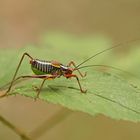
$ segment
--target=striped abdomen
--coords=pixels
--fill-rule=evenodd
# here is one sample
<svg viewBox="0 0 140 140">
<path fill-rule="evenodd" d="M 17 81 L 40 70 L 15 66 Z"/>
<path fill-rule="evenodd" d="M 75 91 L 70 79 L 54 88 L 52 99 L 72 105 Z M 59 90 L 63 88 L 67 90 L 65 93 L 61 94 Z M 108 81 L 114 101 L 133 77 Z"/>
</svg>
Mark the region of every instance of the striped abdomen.
<svg viewBox="0 0 140 140">
<path fill-rule="evenodd" d="M 46 61 L 35 59 L 36 60 L 32 60 L 31 66 L 34 73 L 38 75 L 45 74 L 55 74 L 56 73 L 61 75 L 61 71 L 59 67 L 57 67 L 53 66 L 51 62 L 50 61 Z"/>
</svg>

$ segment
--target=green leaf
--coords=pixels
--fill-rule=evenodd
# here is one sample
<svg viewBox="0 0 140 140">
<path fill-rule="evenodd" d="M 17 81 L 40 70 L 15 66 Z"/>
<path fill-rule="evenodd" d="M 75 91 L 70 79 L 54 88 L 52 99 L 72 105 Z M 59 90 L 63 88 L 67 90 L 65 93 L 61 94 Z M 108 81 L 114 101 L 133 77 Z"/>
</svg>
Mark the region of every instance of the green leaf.
<svg viewBox="0 0 140 140">
<path fill-rule="evenodd" d="M 85 112 L 91 115 L 103 114 L 112 118 L 116 119 L 120 119 L 134 121 L 140 121 L 140 91 L 125 80 L 121 77 L 113 74 L 98 71 L 91 67 L 92 68 L 81 69 L 82 72 L 87 72 L 87 76 L 80 79 L 81 84 L 84 89 L 88 89 L 86 94 L 80 92 L 76 79 L 73 78 L 69 79 L 62 77 L 51 80 L 46 81 L 45 85 L 43 88 L 39 97 L 41 100 L 61 105 L 70 109 Z M 39 59 L 48 60 L 55 60 L 59 61 L 64 64 L 66 64 L 72 60 L 78 64 L 90 56 L 99 51 L 97 45 L 103 46 L 100 51 L 106 48 L 110 45 L 109 41 L 101 38 L 97 38 L 93 40 L 92 37 L 79 39 L 69 36 L 60 35 L 54 34 L 56 35 L 47 36 L 46 40 L 42 41 L 41 47 L 28 46 L 24 48 L 20 49 L 10 49 L 6 50 L 1 49 L 0 52 L 1 59 L 0 60 L 1 65 L 0 82 L 1 87 L 7 83 L 10 82 L 15 71 L 18 63 L 21 57 L 24 52 L 28 52 L 32 56 Z M 38 79 L 33 79 L 31 80 L 26 80 L 14 85 L 12 89 L 12 93 L 20 94 L 26 96 L 33 98 L 36 96 L 36 92 L 33 90 L 33 86 L 39 86 L 42 80 Z M 18 74 L 19 75 L 27 75 L 32 74 L 28 58 L 26 58 L 23 63 Z M 98 65 L 98 62 L 109 60 L 109 56 L 112 56 L 112 50 L 105 55 L 101 55 L 99 59 L 95 61 L 91 60 L 88 64 L 90 63 L 92 64 L 96 62 Z"/>
</svg>

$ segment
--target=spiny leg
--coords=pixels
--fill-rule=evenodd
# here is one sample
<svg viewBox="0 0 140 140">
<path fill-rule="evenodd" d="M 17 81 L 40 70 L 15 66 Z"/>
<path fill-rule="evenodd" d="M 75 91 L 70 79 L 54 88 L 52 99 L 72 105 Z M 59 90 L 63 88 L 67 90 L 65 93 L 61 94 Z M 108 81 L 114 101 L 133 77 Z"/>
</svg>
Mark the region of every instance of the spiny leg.
<svg viewBox="0 0 140 140">
<path fill-rule="evenodd" d="M 31 75 L 27 75 L 23 76 L 20 76 L 13 81 L 13 83 L 16 81 L 20 79 L 29 78 L 29 79 L 32 78 L 36 78 L 43 79 L 43 82 L 42 82 L 40 87 L 39 88 L 37 92 L 37 97 L 36 95 L 35 99 L 39 97 L 40 92 L 43 86 L 45 81 L 48 79 L 53 79 L 57 77 L 57 75 L 35 75 L 29 76 Z"/>
<path fill-rule="evenodd" d="M 80 90 L 82 93 L 86 93 L 88 91 L 83 89 L 82 88 L 82 87 L 79 79 L 77 75 L 73 74 L 69 74 L 64 76 L 67 78 L 75 77 L 78 83 Z"/>
<path fill-rule="evenodd" d="M 69 66 L 73 65 L 76 69 L 76 63 L 75 65 L 74 61 L 70 61 L 68 65 Z M 79 73 L 81 77 L 85 77 L 86 75 L 86 71 L 85 74 L 82 74 L 78 68 L 77 70 Z"/>
<path fill-rule="evenodd" d="M 27 56 L 32 60 L 33 59 L 28 53 L 24 53 L 22 56 L 18 65 L 15 73 L 9 87 L 7 91 L 6 92 L 7 95 L 9 91 L 10 92 L 12 86 L 18 71 L 25 56 Z"/>
</svg>

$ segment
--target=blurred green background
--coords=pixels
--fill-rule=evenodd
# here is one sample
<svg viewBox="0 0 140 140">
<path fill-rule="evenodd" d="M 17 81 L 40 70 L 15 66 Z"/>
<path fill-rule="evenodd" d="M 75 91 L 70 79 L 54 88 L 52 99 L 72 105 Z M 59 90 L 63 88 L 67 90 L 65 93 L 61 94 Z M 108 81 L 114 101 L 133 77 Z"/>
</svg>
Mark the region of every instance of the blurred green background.
<svg viewBox="0 0 140 140">
<path fill-rule="evenodd" d="M 93 40 L 91 39 L 98 41 L 96 48 L 101 51 L 104 47 L 101 45 L 108 44 L 115 44 L 138 38 L 140 37 L 140 1 L 136 0 L 118 0 L 114 1 L 108 0 L 105 1 L 101 0 L 66 0 L 68 1 L 60 0 L 42 0 L 38 1 L 28 0 L 21 1 L 15 0 L 6 0 L 4 1 L 0 0 L 0 48 L 8 48 L 23 47 L 32 44 L 38 47 L 49 43 L 52 45 L 57 45 L 60 41 L 59 47 L 61 47 L 62 41 L 59 35 L 63 34 L 63 39 L 66 34 L 66 40 L 65 44 L 68 43 L 66 47 L 70 47 L 71 40 L 67 40 L 69 36 L 74 38 L 73 40 L 82 40 L 83 38 L 87 38 L 86 42 Z M 102 115 L 92 117 L 87 114 L 79 112 L 72 112 L 69 116 L 55 126 L 45 132 L 42 129 L 43 133 L 38 139 L 43 140 L 49 139 L 50 140 L 90 140 L 94 139 L 99 140 L 103 139 L 106 140 L 140 140 L 140 124 L 124 121 L 116 121 Z M 63 107 L 39 101 L 35 102 L 31 99 L 25 97 L 17 96 L 15 97 L 10 97 L 1 99 L 0 104 L 0 114 L 15 125 L 23 130 L 27 133 L 29 133 L 34 130 L 40 128 L 39 126 L 43 124 L 47 126 L 48 122 L 57 111 L 63 109 Z M 120 51 L 115 51 L 116 56 L 113 61 L 110 61 L 114 56 L 107 56 L 106 60 L 109 60 L 111 65 L 126 69 L 135 74 L 140 75 L 139 72 L 140 64 L 139 49 L 137 46 L 129 50 L 120 48 Z M 16 134 L 0 122 L 0 140 L 16 140 L 20 139 Z M 86 43 L 85 44 L 81 41 L 81 46 L 86 48 Z M 75 54 L 79 54 L 79 49 L 75 49 Z M 86 54 L 94 54 L 89 49 Z M 50 42 L 44 41 L 44 38 L 52 41 Z M 105 57 L 106 55 L 102 54 L 100 59 Z M 55 58 L 52 51 L 52 59 Z M 120 57 L 125 61 L 118 59 Z M 67 60 L 71 60 L 71 58 L 67 58 Z M 102 41 L 100 45 L 100 40 Z"/>
</svg>

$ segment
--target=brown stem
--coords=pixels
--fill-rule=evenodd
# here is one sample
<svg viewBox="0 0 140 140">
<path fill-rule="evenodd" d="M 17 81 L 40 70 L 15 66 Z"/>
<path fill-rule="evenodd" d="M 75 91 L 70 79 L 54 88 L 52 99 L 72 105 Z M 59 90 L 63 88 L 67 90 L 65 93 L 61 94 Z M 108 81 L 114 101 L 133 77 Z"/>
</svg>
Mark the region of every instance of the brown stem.
<svg viewBox="0 0 140 140">
<path fill-rule="evenodd" d="M 14 125 L 4 118 L 5 117 L 0 116 L 0 121 L 9 128 L 13 130 L 18 136 L 21 136 L 19 137 L 23 140 L 33 140 L 29 137 L 22 131 L 18 128 L 14 126 Z"/>
<path fill-rule="evenodd" d="M 69 115 L 73 113 L 73 112 L 67 109 L 64 108 L 62 109 L 55 114 L 53 115 L 55 116 L 53 116 L 49 119 L 44 122 L 38 127 L 37 126 L 37 130 L 36 128 L 35 130 L 31 132 L 30 137 L 32 137 L 34 139 L 38 139 L 40 137 L 46 132 L 57 125 L 58 124 L 66 119 Z"/>
</svg>

